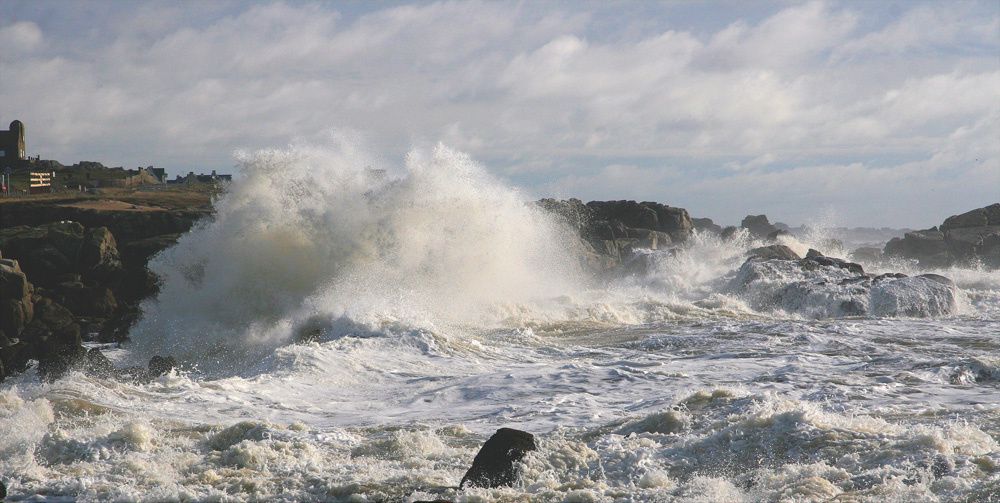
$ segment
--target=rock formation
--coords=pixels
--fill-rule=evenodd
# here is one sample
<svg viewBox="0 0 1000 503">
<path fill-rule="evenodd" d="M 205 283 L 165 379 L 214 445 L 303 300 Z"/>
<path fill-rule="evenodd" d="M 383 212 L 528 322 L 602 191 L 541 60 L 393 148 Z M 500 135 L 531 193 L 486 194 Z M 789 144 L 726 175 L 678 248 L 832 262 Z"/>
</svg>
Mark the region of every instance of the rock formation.
<svg viewBox="0 0 1000 503">
<path fill-rule="evenodd" d="M 805 258 L 782 257 L 777 253 L 752 256 L 743 264 L 730 284 L 731 291 L 745 298 L 756 311 L 778 309 L 808 317 L 819 318 L 850 316 L 898 316 L 927 317 L 954 314 L 958 308 L 958 292 L 955 284 L 948 279 L 937 275 L 923 275 L 912 277 L 897 273 L 877 275 L 867 274 L 859 264 L 824 256 L 815 250 Z"/>
<path fill-rule="evenodd" d="M 557 215 L 571 228 L 578 232 L 581 239 L 581 251 L 587 265 L 593 269 L 608 270 L 621 266 L 631 260 L 634 250 L 639 248 L 668 249 L 689 239 L 694 228 L 687 210 L 653 202 L 617 201 L 593 201 L 585 204 L 577 199 L 562 200 L 544 199 L 537 203 L 545 209 Z"/>
<path fill-rule="evenodd" d="M 0 380 L 10 374 L 23 371 L 31 360 L 37 360 L 39 373 L 44 378 L 56 378 L 70 368 L 80 368 L 121 378 L 143 380 L 161 375 L 177 364 L 171 359 L 154 359 L 148 372 L 145 368 L 117 370 L 96 350 L 86 352 L 83 341 L 120 342 L 127 337 L 128 328 L 138 318 L 140 301 L 157 291 L 156 279 L 145 266 L 151 256 L 175 242 L 179 234 L 192 226 L 196 215 L 204 216 L 205 212 L 190 211 L 172 212 L 164 211 L 146 212 L 96 211 L 35 202 L 5 203 L 0 214 L 0 314 Z M 108 224 L 88 227 L 78 221 L 66 220 L 65 216 L 82 216 L 91 224 Z M 115 226 L 126 238 L 120 241 L 109 226 Z"/>
<path fill-rule="evenodd" d="M 747 229 L 752 237 L 763 240 L 766 239 L 773 239 L 772 235 L 776 237 L 782 230 L 770 223 L 767 216 L 763 215 L 748 215 L 741 221 L 741 228 Z"/>
<path fill-rule="evenodd" d="M 491 488 L 514 485 L 519 475 L 516 464 L 521 461 L 527 452 L 534 451 L 536 447 L 533 435 L 523 431 L 507 428 L 500 428 L 484 444 L 474 459 L 473 464 L 464 476 L 459 487 L 474 486 Z"/>
<path fill-rule="evenodd" d="M 947 218 L 941 225 L 924 230 L 905 233 L 904 238 L 894 238 L 885 245 L 884 252 L 885 256 L 917 260 L 922 267 L 945 267 L 956 264 L 970 264 L 978 262 L 989 268 L 1000 268 L 1000 202 L 991 205 Z"/>
</svg>

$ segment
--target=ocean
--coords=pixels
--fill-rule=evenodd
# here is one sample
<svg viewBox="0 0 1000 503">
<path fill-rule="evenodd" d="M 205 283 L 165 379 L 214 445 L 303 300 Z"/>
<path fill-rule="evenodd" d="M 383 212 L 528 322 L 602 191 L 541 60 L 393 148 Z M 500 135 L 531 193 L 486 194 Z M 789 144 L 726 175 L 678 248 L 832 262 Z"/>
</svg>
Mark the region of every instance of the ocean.
<svg viewBox="0 0 1000 503">
<path fill-rule="evenodd" d="M 974 268 L 922 271 L 907 263 L 861 263 L 867 272 L 936 273 L 955 281 L 954 299 L 917 291 L 903 315 L 878 312 L 848 316 L 837 309 L 847 299 L 874 306 L 878 300 L 839 286 L 833 273 L 820 290 L 794 294 L 787 287 L 803 279 L 780 269 L 751 289 L 735 287 L 748 249 L 760 245 L 745 234 L 729 240 L 697 232 L 680 250 L 644 250 L 646 267 L 639 273 L 591 275 L 581 267 L 571 230 L 463 154 L 442 147 L 412 151 L 400 167 L 345 143 L 332 147 L 264 151 L 241 155 L 242 174 L 215 203 L 216 214 L 152 260 L 150 267 L 163 281 L 158 297 L 147 300 L 129 343 L 104 351 L 118 365 L 143 364 L 153 355 L 175 355 L 183 367 L 146 385 L 102 379 L 75 372 L 48 384 L 32 370 L 0 384 L 0 476 L 10 489 L 9 501 L 618 501 L 739 502 L 764 501 L 1000 501 L 1000 272 Z M 525 458 L 517 485 L 500 489 L 456 488 L 482 442 L 501 426 L 533 432 L 539 447 Z M 784 242 L 802 255 L 811 247 L 845 259 L 847 250 L 822 250 L 825 237 L 820 229 Z"/>
</svg>

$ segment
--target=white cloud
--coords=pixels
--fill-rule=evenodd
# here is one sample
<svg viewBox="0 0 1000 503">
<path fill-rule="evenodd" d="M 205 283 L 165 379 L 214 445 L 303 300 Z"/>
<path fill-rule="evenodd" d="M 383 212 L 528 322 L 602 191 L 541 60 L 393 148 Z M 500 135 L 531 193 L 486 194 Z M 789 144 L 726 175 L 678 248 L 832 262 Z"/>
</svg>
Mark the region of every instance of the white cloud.
<svg viewBox="0 0 1000 503">
<path fill-rule="evenodd" d="M 31 51 L 39 47 L 43 41 L 43 35 L 38 25 L 32 22 L 22 21 L 5 26 L 0 27 L 0 47 L 3 47 L 4 56 L 0 56 L 5 59 L 17 56 L 19 53 Z"/>
<path fill-rule="evenodd" d="M 731 219 L 748 212 L 780 211 L 782 220 L 793 221 L 808 213 L 809 195 L 859 207 L 858 217 L 906 226 L 906 218 L 940 219 L 945 202 L 934 195 L 942 170 L 976 184 L 989 183 L 1000 154 L 994 147 L 1000 112 L 1000 15 L 987 4 L 909 4 L 897 15 L 875 23 L 870 4 L 807 3 L 788 6 L 751 20 L 734 18 L 712 31 L 672 25 L 671 6 L 663 6 L 653 19 L 623 18 L 620 31 L 587 8 L 570 11 L 553 4 L 439 2 L 347 12 L 360 4 L 213 4 L 182 9 L 168 4 L 146 4 L 85 19 L 82 8 L 67 8 L 73 18 L 61 25 L 31 20 L 0 26 L 0 45 L 18 48 L 0 55 L 0 119 L 20 118 L 28 124 L 30 152 L 71 162 L 83 157 L 131 165 L 156 163 L 176 172 L 227 167 L 232 149 L 280 146 L 334 127 L 366 131 L 388 157 L 399 156 L 413 143 L 441 140 L 495 164 L 495 170 L 539 192 L 550 190 L 602 198 L 642 198 L 703 207 L 708 215 Z M 892 184 L 939 201 L 899 215 L 877 211 L 868 191 L 844 188 L 845 177 Z M 947 195 L 969 205 L 990 202 L 982 189 L 956 187 Z M 41 28 L 75 24 L 88 29 L 82 37 Z M 729 15 L 721 5 L 714 16 Z M 962 149 L 980 157 L 963 158 Z"/>
</svg>

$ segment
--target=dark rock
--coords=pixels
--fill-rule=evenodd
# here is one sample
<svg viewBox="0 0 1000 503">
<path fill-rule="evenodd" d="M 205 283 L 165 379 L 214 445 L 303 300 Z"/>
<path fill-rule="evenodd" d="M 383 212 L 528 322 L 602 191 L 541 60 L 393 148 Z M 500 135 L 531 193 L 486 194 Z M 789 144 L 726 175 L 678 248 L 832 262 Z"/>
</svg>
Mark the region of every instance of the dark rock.
<svg viewBox="0 0 1000 503">
<path fill-rule="evenodd" d="M 950 287 L 955 288 L 956 284 L 949 278 L 940 275 L 934 274 L 922 274 L 917 277 L 926 278 Z"/>
<path fill-rule="evenodd" d="M 778 244 L 756 248 L 751 250 L 747 253 L 752 257 L 764 260 L 772 260 L 776 259 L 781 260 L 799 260 L 802 258 L 787 246 Z"/>
<path fill-rule="evenodd" d="M 177 363 L 175 358 L 171 356 L 164 357 L 156 355 L 151 358 L 148 365 L 150 376 L 154 378 L 167 374 L 174 369 L 177 368 Z"/>
<path fill-rule="evenodd" d="M 77 281 L 76 283 L 62 283 L 53 289 L 53 298 L 77 316 L 94 317 L 111 317 L 118 307 L 116 299 L 113 293 L 109 288 L 100 286 L 87 287 Z"/>
<path fill-rule="evenodd" d="M 591 213 L 592 220 L 617 221 L 627 227 L 647 229 L 663 232 L 670 235 L 673 240 L 680 242 L 684 241 L 690 236 L 693 226 L 690 217 L 685 209 L 667 206 L 656 202 L 641 202 L 622 200 L 618 201 L 592 201 L 586 204 Z"/>
<path fill-rule="evenodd" d="M 854 261 L 864 261 L 870 263 L 880 262 L 882 259 L 882 249 L 871 247 L 859 247 L 850 253 L 849 258 Z"/>
<path fill-rule="evenodd" d="M 17 337 L 32 319 L 34 312 L 32 297 L 34 290 L 33 285 L 28 281 L 26 276 L 21 270 L 17 261 L 8 259 L 0 259 L 0 330 L 12 337 Z"/>
<path fill-rule="evenodd" d="M 835 267 L 848 270 L 853 273 L 860 275 L 864 275 L 863 267 L 859 264 L 848 262 L 844 260 L 836 258 L 819 255 L 817 256 L 809 257 L 807 256 L 805 260 L 811 261 L 824 266 Z"/>
<path fill-rule="evenodd" d="M 747 229 L 752 236 L 758 239 L 766 239 L 768 235 L 780 230 L 770 223 L 766 215 L 748 215 L 741 221 L 741 228 Z"/>
<path fill-rule="evenodd" d="M 941 226 L 941 231 L 946 231 L 957 228 L 976 227 L 995 225 L 1000 225 L 1000 202 L 986 207 L 972 210 L 965 213 L 947 218 Z"/>
<path fill-rule="evenodd" d="M 722 233 L 723 229 L 722 227 L 714 223 L 711 218 L 690 218 L 694 229 L 703 232 L 711 232 L 717 234 Z"/>
<path fill-rule="evenodd" d="M 110 360 L 97 348 L 92 348 L 86 353 L 85 370 L 89 373 L 99 377 L 106 378 L 116 375 L 116 369 Z"/>
<path fill-rule="evenodd" d="M 175 244 L 179 238 L 181 234 L 165 234 L 127 242 L 119 244 L 118 249 L 122 260 L 125 265 L 131 267 L 143 267 L 151 257 L 163 250 Z M 575 228 L 579 228 L 578 223 Z"/>
<path fill-rule="evenodd" d="M 533 435 L 523 431 L 507 428 L 501 428 L 486 442 L 477 454 L 471 467 L 467 472 L 460 483 L 460 487 L 471 486 L 492 488 L 511 485 L 515 483 L 519 475 L 515 464 L 519 462 L 530 451 L 534 451 L 536 447 Z"/>
<path fill-rule="evenodd" d="M 7 494 L 7 488 L 5 484 L 1 481 L 0 482 L 0 499 L 6 498 Z"/>
<path fill-rule="evenodd" d="M 884 251 L 886 256 L 894 256 L 918 260 L 921 265 L 926 267 L 935 266 L 945 266 L 950 264 L 952 260 L 943 232 L 936 228 L 906 233 L 903 238 L 894 238 L 886 244 Z"/>
<path fill-rule="evenodd" d="M 820 252 L 817 250 L 810 248 L 807 253 L 805 257 L 805 258 L 809 259 L 819 257 L 823 257 L 824 255 Z"/>
<path fill-rule="evenodd" d="M 873 284 L 883 280 L 888 279 L 895 279 L 904 278 L 908 276 L 902 273 L 884 273 L 873 278 Z"/>
<path fill-rule="evenodd" d="M 83 349 L 79 326 L 70 311 L 50 299 L 42 297 L 38 299 L 34 305 L 34 318 L 25 328 L 21 336 L 27 345 L 28 354 L 39 361 L 39 374 L 44 378 L 50 380 L 59 378 L 69 369 L 77 364 L 85 355 L 87 350 Z"/>
<path fill-rule="evenodd" d="M 122 264 L 117 247 L 117 243 L 114 237 L 106 227 L 98 227 L 87 230 L 81 242 L 79 250 L 79 270 L 85 275 L 96 278 L 109 279 L 122 270 Z"/>
<path fill-rule="evenodd" d="M 777 241 L 779 237 L 784 236 L 791 236 L 792 234 L 788 231 L 782 229 L 778 229 L 768 234 L 765 238 L 769 241 Z"/>
<path fill-rule="evenodd" d="M 735 237 L 735 236 L 740 229 L 734 226 L 726 226 L 720 234 L 720 237 L 726 240 L 729 240 Z"/>
</svg>

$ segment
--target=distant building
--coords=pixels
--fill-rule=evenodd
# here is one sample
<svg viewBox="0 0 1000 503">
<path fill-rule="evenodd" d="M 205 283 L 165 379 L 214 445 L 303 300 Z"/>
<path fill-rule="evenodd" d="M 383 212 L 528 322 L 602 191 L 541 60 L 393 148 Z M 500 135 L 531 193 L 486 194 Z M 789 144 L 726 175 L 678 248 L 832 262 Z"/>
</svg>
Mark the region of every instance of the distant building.
<svg viewBox="0 0 1000 503">
<path fill-rule="evenodd" d="M 185 183 L 189 184 L 196 183 L 214 183 L 222 181 L 228 182 L 232 181 L 232 174 L 217 174 L 214 169 L 210 174 L 196 174 L 192 171 L 185 176 L 179 175 L 173 180 L 168 180 L 167 183 L 172 184 L 178 184 Z"/>
<path fill-rule="evenodd" d="M 0 161 L 7 165 L 19 164 L 27 159 L 25 144 L 25 129 L 23 123 L 18 120 L 13 120 L 9 126 L 9 130 L 4 131 L 0 129 Z"/>
</svg>

